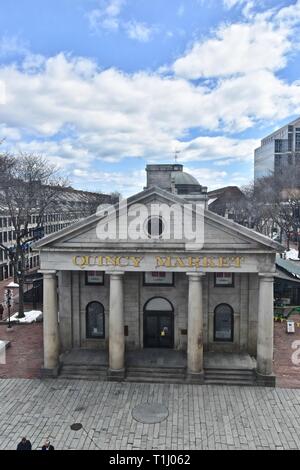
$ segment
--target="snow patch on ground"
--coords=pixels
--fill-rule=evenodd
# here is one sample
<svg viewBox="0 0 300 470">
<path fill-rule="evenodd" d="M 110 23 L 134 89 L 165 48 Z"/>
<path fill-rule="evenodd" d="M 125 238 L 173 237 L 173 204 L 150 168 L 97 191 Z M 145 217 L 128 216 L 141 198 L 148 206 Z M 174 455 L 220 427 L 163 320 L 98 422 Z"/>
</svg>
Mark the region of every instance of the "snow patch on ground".
<svg viewBox="0 0 300 470">
<path fill-rule="evenodd" d="M 295 260 L 299 260 L 298 254 L 298 250 L 294 249 L 292 249 L 286 252 L 286 259 Z"/>
<path fill-rule="evenodd" d="M 22 323 L 32 323 L 36 321 L 38 320 L 36 319 L 42 318 L 42 313 L 41 311 L 37 311 L 33 310 L 31 311 L 23 313 L 25 314 L 25 317 L 23 318 L 16 318 L 18 317 L 18 313 L 16 313 L 10 317 L 11 322 L 12 321 L 16 321 Z"/>
</svg>

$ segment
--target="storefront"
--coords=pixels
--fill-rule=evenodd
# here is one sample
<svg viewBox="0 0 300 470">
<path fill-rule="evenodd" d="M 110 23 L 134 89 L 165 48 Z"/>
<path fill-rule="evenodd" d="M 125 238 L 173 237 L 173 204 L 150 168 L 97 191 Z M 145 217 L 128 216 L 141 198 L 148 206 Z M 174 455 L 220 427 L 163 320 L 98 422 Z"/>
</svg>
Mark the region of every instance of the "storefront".
<svg viewBox="0 0 300 470">
<path fill-rule="evenodd" d="M 105 240 L 100 236 L 104 225 L 108 226 L 112 216 L 110 211 L 101 212 L 37 243 L 44 280 L 44 361 L 45 371 L 58 371 L 60 355 L 71 349 L 109 351 L 109 376 L 120 380 L 126 376 L 126 353 L 145 349 L 185 351 L 187 363 L 187 378 L 202 383 L 205 353 L 222 353 L 249 354 L 257 359 L 257 373 L 261 383 L 272 384 L 273 340 L 273 283 L 276 253 L 283 248 L 272 240 L 214 214 L 206 209 L 206 190 L 183 172 L 180 165 L 152 165 L 147 168 L 148 180 L 147 188 L 127 201 L 126 210 L 116 209 L 118 231 L 116 237 Z M 124 237 L 124 214 L 131 221 L 134 208 L 147 208 L 158 203 L 178 210 L 188 202 L 192 217 L 196 216 L 195 204 L 203 204 L 202 239 L 194 244 L 183 235 L 180 240 L 175 235 L 178 231 L 178 213 L 172 211 L 168 237 L 162 237 L 168 225 L 164 217 L 158 217 L 158 223 L 146 214 L 143 228 L 147 235 L 146 239 L 134 239 L 130 236 Z M 159 177 L 161 169 L 164 177 L 171 172 L 169 189 L 166 181 Z M 156 187 L 151 184 L 152 173 L 156 170 Z M 154 237 L 150 225 L 158 227 Z"/>
</svg>

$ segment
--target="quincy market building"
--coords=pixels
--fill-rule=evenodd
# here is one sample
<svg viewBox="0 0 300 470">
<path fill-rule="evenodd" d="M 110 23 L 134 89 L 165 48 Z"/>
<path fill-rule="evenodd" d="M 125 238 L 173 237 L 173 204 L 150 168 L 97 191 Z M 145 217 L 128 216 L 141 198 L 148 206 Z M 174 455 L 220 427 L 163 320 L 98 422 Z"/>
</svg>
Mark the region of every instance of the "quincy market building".
<svg viewBox="0 0 300 470">
<path fill-rule="evenodd" d="M 44 373 L 57 375 L 70 362 L 74 369 L 77 364 L 81 371 L 91 363 L 96 367 L 98 360 L 110 380 L 127 380 L 129 367 L 139 366 L 146 377 L 155 376 L 155 366 L 171 366 L 174 374 L 180 364 L 181 381 L 206 383 L 206 368 L 214 368 L 222 382 L 222 372 L 231 374 L 244 368 L 251 372 L 255 383 L 269 385 L 276 384 L 272 369 L 273 357 L 273 284 L 276 252 L 284 251 L 276 242 L 207 210 L 207 188 L 201 186 L 195 178 L 184 172 L 182 165 L 147 165 L 147 188 L 127 200 L 127 207 L 102 211 L 38 242 L 35 247 L 39 252 L 44 281 Z M 202 225 L 197 228 L 204 235 L 200 245 L 194 245 L 182 235 L 178 240 L 178 229 L 185 221 L 174 211 L 170 210 L 171 217 L 169 221 L 159 214 L 154 217 L 150 210 L 153 204 L 187 209 L 194 224 L 198 215 L 196 208 L 202 207 Z M 128 226 L 136 213 L 145 218 L 139 229 L 146 235 L 137 240 L 128 236 Z M 105 239 L 99 235 L 99 226 L 101 234 L 110 227 L 117 228 L 114 237 Z M 124 226 L 127 215 L 127 234 L 124 238 Z M 170 371 L 170 367 L 165 369 L 165 378 Z"/>
</svg>

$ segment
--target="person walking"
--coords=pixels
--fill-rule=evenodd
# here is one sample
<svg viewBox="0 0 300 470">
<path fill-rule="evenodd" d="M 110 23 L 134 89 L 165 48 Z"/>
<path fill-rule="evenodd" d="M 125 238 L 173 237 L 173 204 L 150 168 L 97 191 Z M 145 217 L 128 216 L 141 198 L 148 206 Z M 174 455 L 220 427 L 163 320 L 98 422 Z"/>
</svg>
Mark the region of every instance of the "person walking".
<svg viewBox="0 0 300 470">
<path fill-rule="evenodd" d="M 30 441 L 25 437 L 23 437 L 19 444 L 18 443 L 17 450 L 32 450 L 32 446 Z"/>
<path fill-rule="evenodd" d="M 4 320 L 3 319 L 4 309 L 3 304 L 0 304 L 0 321 Z"/>
<path fill-rule="evenodd" d="M 52 445 L 51 444 L 49 439 L 47 439 L 45 443 L 42 447 L 42 451 L 54 450 L 54 446 Z"/>
</svg>

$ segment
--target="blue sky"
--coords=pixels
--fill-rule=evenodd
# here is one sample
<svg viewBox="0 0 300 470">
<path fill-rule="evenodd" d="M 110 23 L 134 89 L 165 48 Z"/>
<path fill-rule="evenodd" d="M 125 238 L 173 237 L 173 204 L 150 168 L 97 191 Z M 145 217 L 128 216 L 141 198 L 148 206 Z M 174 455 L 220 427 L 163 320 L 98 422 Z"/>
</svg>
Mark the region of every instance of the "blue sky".
<svg viewBox="0 0 300 470">
<path fill-rule="evenodd" d="M 173 162 L 175 151 L 180 151 L 179 161 L 205 185 L 211 189 L 228 184 L 245 185 L 253 178 L 253 151 L 263 136 L 300 115 L 299 48 L 300 0 L 58 0 L 12 0 L 8 2 L 2 0 L 0 14 L 0 138 L 5 139 L 2 147 L 13 152 L 25 151 L 42 154 L 61 167 L 74 186 L 81 189 L 109 191 L 116 190 L 128 195 L 140 190 L 145 184 L 144 170 L 146 163 Z"/>
</svg>

